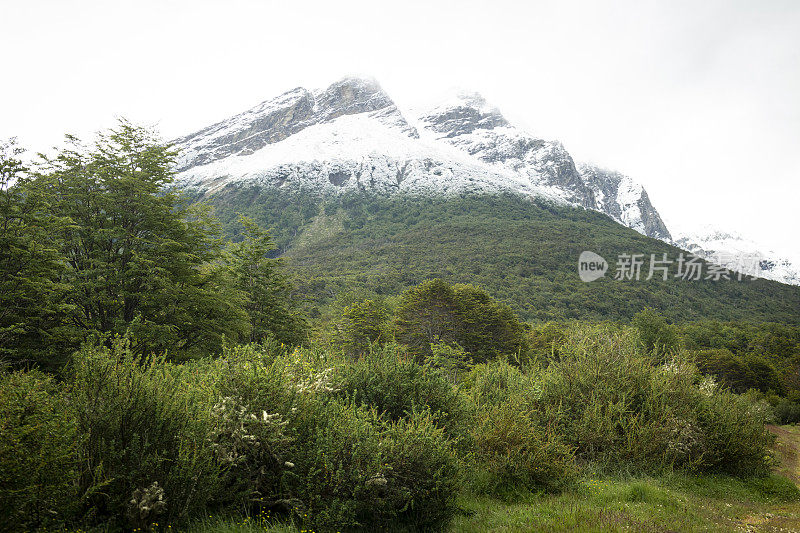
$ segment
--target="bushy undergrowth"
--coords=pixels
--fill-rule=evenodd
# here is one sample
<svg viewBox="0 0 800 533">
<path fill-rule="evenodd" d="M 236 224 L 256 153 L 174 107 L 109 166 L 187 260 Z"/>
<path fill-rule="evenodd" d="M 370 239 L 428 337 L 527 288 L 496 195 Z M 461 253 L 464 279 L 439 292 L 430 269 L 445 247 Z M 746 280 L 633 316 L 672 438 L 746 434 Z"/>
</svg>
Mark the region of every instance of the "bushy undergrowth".
<svg viewBox="0 0 800 533">
<path fill-rule="evenodd" d="M 395 344 L 382 347 L 376 347 L 362 358 L 341 368 L 337 396 L 375 408 L 379 414 L 389 420 L 397 421 L 414 412 L 428 410 L 434 423 L 454 439 L 463 433 L 468 422 L 469 406 L 463 395 L 434 367 L 416 363 Z"/>
<path fill-rule="evenodd" d="M 91 522 L 125 518 L 124 523 L 132 527 L 140 527 L 156 521 L 179 521 L 200 512 L 215 495 L 220 477 L 220 466 L 208 441 L 211 396 L 204 387 L 191 387 L 184 375 L 190 368 L 169 363 L 160 358 L 139 358 L 130 353 L 124 341 L 118 341 L 112 349 L 84 349 L 73 361 L 72 393 L 78 431 L 85 438 L 78 449 L 78 461 L 82 466 L 79 489 L 84 505 L 85 519 Z"/>
<path fill-rule="evenodd" d="M 645 353 L 636 331 L 623 326 L 573 326 L 548 341 L 550 358 L 533 358 L 527 367 L 499 359 L 465 368 L 441 363 L 460 350 L 451 346 L 440 357 L 417 363 L 395 344 L 376 345 L 358 359 L 324 349 L 250 345 L 226 348 L 221 357 L 173 364 L 163 358 L 134 356 L 121 339 L 111 347 L 86 348 L 76 355 L 61 384 L 38 372 L 0 375 L 0 507 L 10 529 L 106 523 L 121 528 L 146 528 L 152 523 L 181 525 L 193 517 L 217 513 L 269 514 L 308 530 L 434 529 L 455 515 L 455 496 L 465 490 L 511 498 L 527 492 L 557 491 L 574 483 L 583 472 L 661 473 L 666 471 L 721 472 L 742 476 L 765 473 L 770 464 L 768 435 L 763 427 L 770 410 L 753 396 L 737 396 L 705 377 L 678 354 L 668 361 Z"/>
<path fill-rule="evenodd" d="M 656 472 L 671 468 L 685 468 L 697 470 L 720 470 L 735 474 L 765 473 L 769 466 L 768 449 L 771 439 L 764 429 L 765 413 L 751 403 L 718 386 L 708 378 L 703 378 L 693 366 L 679 358 L 660 364 L 639 351 L 636 336 L 630 329 L 599 327 L 575 327 L 560 346 L 560 356 L 541 372 L 538 382 L 541 388 L 540 408 L 552 414 L 565 440 L 575 446 L 578 459 L 596 468 L 627 469 L 643 472 Z"/>
<path fill-rule="evenodd" d="M 0 517 L 0 530 L 24 530 L 60 522 L 74 513 L 77 500 L 75 490 L 78 468 L 75 455 L 76 434 L 75 419 L 66 397 L 51 377 L 35 372 L 16 372 L 0 376 Z"/>
<path fill-rule="evenodd" d="M 474 451 L 472 456 L 478 468 L 473 477 L 473 489 L 477 492 L 508 498 L 527 492 L 543 490 L 557 490 L 569 485 L 575 480 L 578 469 L 573 457 L 573 450 L 555 431 L 554 427 L 544 424 L 534 412 L 530 411 L 526 401 L 521 396 L 515 395 L 505 401 L 482 410 L 477 417 L 473 431 Z"/>
<path fill-rule="evenodd" d="M 470 430 L 471 441 L 474 447 L 469 460 L 476 466 L 471 472 L 472 489 L 476 492 L 497 495 L 506 498 L 533 491 L 561 489 L 574 481 L 577 471 L 573 449 L 554 430 L 555 426 L 535 404 L 539 397 L 540 391 L 535 379 L 516 366 L 503 361 L 495 361 L 491 363 L 476 365 L 464 380 L 465 389 L 475 407 L 476 415 Z"/>
</svg>

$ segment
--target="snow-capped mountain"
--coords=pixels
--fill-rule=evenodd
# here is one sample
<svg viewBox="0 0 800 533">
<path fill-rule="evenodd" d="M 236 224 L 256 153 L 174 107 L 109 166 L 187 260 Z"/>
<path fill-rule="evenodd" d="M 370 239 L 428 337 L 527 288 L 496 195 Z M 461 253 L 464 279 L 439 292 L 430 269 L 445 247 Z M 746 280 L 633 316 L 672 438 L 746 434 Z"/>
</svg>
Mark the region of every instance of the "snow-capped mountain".
<svg viewBox="0 0 800 533">
<path fill-rule="evenodd" d="M 740 236 L 707 228 L 673 238 L 642 186 L 621 173 L 574 161 L 561 143 L 540 138 L 512 125 L 497 109 L 476 93 L 460 93 L 430 108 L 403 113 L 373 79 L 345 78 L 320 91 L 296 88 L 223 121 L 173 141 L 179 151 L 177 185 L 212 194 L 229 185 L 299 189 L 320 194 L 338 194 L 349 191 L 370 191 L 380 194 L 449 194 L 511 192 L 528 196 L 537 196 L 602 212 L 618 222 L 648 236 L 664 240 L 737 272 L 749 268 L 754 256 L 758 256 L 759 276 L 787 283 L 800 284 L 800 261 L 783 258 Z"/>
<path fill-rule="evenodd" d="M 649 236 L 669 240 L 670 234 L 642 187 L 626 176 L 587 165 L 578 166 L 559 142 L 541 139 L 513 126 L 479 95 L 464 93 L 430 109 L 404 115 L 375 81 L 348 77 L 323 90 L 294 89 L 231 118 L 174 141 L 181 154 L 178 163 L 177 185 L 212 194 L 230 184 L 282 188 L 295 188 L 326 194 L 365 189 L 380 194 L 460 194 L 474 192 L 509 192 L 545 198 L 601 211 L 619 222 Z"/>
<path fill-rule="evenodd" d="M 674 244 L 679 247 L 733 271 L 795 285 L 800 285 L 800 259 L 790 259 L 770 250 L 766 250 L 755 242 L 736 233 L 725 231 L 706 225 L 689 232 L 683 232 L 675 237 Z"/>
</svg>

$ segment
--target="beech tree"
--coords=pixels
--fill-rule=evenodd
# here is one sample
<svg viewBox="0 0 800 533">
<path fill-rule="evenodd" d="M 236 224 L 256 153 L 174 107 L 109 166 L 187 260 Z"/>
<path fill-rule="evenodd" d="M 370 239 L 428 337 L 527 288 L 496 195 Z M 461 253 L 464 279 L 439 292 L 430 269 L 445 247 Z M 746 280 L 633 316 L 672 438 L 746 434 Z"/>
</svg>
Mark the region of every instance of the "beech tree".
<svg viewBox="0 0 800 533">
<path fill-rule="evenodd" d="M 270 337 L 287 344 L 298 344 L 303 341 L 307 327 L 306 321 L 291 298 L 292 285 L 282 271 L 282 259 L 269 257 L 275 247 L 270 234 L 247 217 L 239 216 L 239 222 L 243 229 L 244 236 L 243 240 L 230 246 L 230 263 L 236 287 L 245 295 L 244 307 L 250 319 L 250 341 L 262 342 Z"/>
<path fill-rule="evenodd" d="M 60 320 L 68 308 L 60 301 L 66 287 L 58 281 L 63 264 L 56 237 L 59 226 L 65 222 L 53 214 L 46 197 L 28 174 L 28 170 L 20 158 L 23 150 L 13 140 L 0 144 L 0 357 L 18 365 L 30 366 L 44 363 L 64 346 L 59 342 Z"/>
<path fill-rule="evenodd" d="M 61 226 L 59 234 L 65 265 L 62 280 L 69 288 L 64 300 L 72 310 L 66 318 L 67 326 L 81 332 L 82 337 L 106 340 L 112 335 L 132 333 L 132 345 L 136 351 L 177 351 L 183 353 L 201 352 L 219 346 L 222 335 L 236 340 L 248 336 L 250 325 L 244 306 L 246 296 L 234 286 L 229 273 L 220 263 L 223 245 L 218 226 L 203 206 L 192 206 L 171 188 L 175 153 L 151 131 L 122 120 L 116 128 L 100 135 L 94 146 L 85 148 L 75 137 L 67 136 L 68 146 L 46 161 L 38 179 L 41 188 L 46 189 L 52 210 L 71 222 Z"/>
<path fill-rule="evenodd" d="M 519 356 L 527 353 L 528 346 L 525 337 L 525 326 L 509 307 L 492 299 L 484 290 L 471 285 L 451 285 L 439 279 L 434 279 L 422 283 L 404 293 L 396 314 L 397 340 L 409 346 L 412 352 L 421 357 L 432 356 L 431 344 L 444 344 L 461 348 L 471 355 L 473 362 L 483 362 L 499 356 Z"/>
</svg>

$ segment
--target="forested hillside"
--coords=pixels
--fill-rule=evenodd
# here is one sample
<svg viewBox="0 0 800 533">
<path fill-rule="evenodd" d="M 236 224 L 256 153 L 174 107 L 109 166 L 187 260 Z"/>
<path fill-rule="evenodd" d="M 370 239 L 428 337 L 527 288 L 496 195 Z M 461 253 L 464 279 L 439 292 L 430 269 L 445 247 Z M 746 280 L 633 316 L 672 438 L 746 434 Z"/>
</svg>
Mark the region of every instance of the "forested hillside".
<svg viewBox="0 0 800 533">
<path fill-rule="evenodd" d="M 388 295 L 435 277 L 453 282 L 478 284 L 508 304 L 526 320 L 579 319 L 629 319 L 644 307 L 654 307 L 675 322 L 705 319 L 799 322 L 800 288 L 765 280 L 682 280 L 671 274 L 666 281 L 657 276 L 647 281 L 647 262 L 640 280 L 613 280 L 616 258 L 622 254 L 667 255 L 675 261 L 681 250 L 642 235 L 596 212 L 513 195 L 452 196 L 448 197 L 412 196 L 380 197 L 368 194 L 323 197 L 258 187 L 229 187 L 203 199 L 213 206 L 229 235 L 236 237 L 236 213 L 244 213 L 272 231 L 280 250 L 291 263 L 300 290 L 309 298 L 324 303 L 341 291 L 359 288 L 378 295 Z M 611 269 L 604 278 L 587 284 L 579 280 L 577 269 L 578 257 L 583 250 L 595 251 L 608 261 Z"/>
</svg>

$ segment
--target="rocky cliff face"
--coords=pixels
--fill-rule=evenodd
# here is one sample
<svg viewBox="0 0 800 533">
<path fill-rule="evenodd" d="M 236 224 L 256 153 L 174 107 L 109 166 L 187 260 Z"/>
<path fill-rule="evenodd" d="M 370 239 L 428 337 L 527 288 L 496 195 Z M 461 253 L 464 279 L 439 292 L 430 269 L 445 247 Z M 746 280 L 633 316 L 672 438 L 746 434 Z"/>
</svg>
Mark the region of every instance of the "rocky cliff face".
<svg viewBox="0 0 800 533">
<path fill-rule="evenodd" d="M 671 237 L 643 188 L 626 176 L 587 165 L 578 166 L 560 142 L 537 138 L 513 126 L 500 112 L 477 94 L 461 94 L 433 108 L 406 117 L 374 80 L 346 78 L 318 92 L 297 88 L 224 121 L 173 141 L 182 152 L 178 162 L 178 184 L 211 194 L 228 184 L 299 189 L 326 194 L 354 190 L 371 191 L 380 194 L 450 194 L 506 192 L 537 196 L 604 212 L 619 222 L 652 237 L 667 239 Z"/>
<path fill-rule="evenodd" d="M 418 120 L 438 139 L 460 149 L 486 163 L 521 174 L 537 185 L 560 189 L 568 201 L 592 209 L 596 207 L 593 194 L 581 177 L 570 155 L 560 143 L 536 138 L 513 127 L 496 108 L 490 106 L 480 95 L 467 93 L 420 116 Z"/>
<path fill-rule="evenodd" d="M 587 187 L 593 192 L 595 200 L 595 209 L 607 214 L 619 222 L 649 236 L 667 241 L 671 240 L 671 235 L 660 216 L 649 200 L 647 193 L 640 184 L 636 183 L 629 177 L 615 171 L 604 169 L 588 164 L 580 164 L 578 167 L 583 180 Z"/>
</svg>

